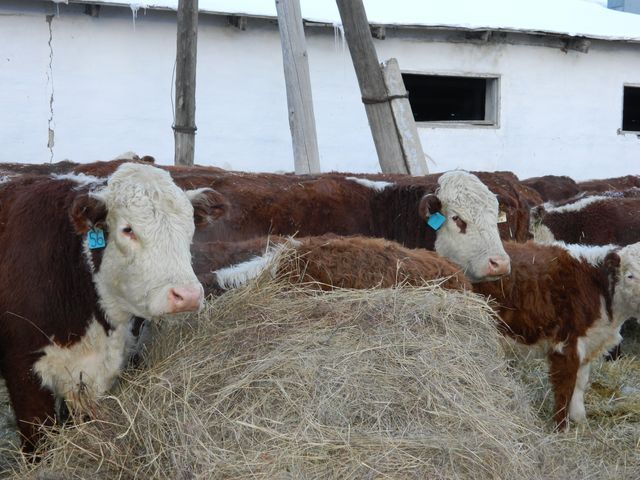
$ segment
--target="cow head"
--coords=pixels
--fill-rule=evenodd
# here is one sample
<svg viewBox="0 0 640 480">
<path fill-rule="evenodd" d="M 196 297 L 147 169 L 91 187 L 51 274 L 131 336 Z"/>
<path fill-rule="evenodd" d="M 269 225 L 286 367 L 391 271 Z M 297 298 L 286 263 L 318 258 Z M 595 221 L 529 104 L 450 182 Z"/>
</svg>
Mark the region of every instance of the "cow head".
<svg viewBox="0 0 640 480">
<path fill-rule="evenodd" d="M 428 221 L 438 213 L 444 216 L 444 222 L 436 231 L 435 249 L 441 255 L 460 265 L 471 281 L 482 281 L 495 279 L 510 272 L 510 260 L 503 247 L 498 230 L 498 202 L 495 195 L 474 175 L 463 171 L 452 171 L 444 174 L 438 180 L 439 186 L 435 194 L 425 195 L 421 200 L 419 210 L 421 217 Z"/>
<path fill-rule="evenodd" d="M 631 317 L 640 318 L 640 243 L 636 243 L 624 247 L 616 251 L 611 252 L 604 258 L 604 265 L 609 273 L 609 284 L 613 292 L 613 304 L 614 316 L 617 316 L 624 320 Z"/>
<path fill-rule="evenodd" d="M 203 208 L 211 203 L 207 198 L 210 192 L 206 189 L 185 192 L 175 185 L 168 172 L 149 165 L 124 163 L 109 177 L 106 185 L 90 193 L 77 196 L 72 207 L 71 216 L 77 232 L 85 236 L 84 247 L 102 307 L 112 323 L 127 322 L 131 315 L 148 318 L 166 314 L 199 310 L 203 300 L 203 289 L 192 270 L 190 248 L 194 231 L 194 202 L 197 206 L 198 218 L 205 218 Z M 89 249 L 88 235 L 93 233 L 99 228 L 105 234 L 105 245 L 97 258 Z"/>
</svg>

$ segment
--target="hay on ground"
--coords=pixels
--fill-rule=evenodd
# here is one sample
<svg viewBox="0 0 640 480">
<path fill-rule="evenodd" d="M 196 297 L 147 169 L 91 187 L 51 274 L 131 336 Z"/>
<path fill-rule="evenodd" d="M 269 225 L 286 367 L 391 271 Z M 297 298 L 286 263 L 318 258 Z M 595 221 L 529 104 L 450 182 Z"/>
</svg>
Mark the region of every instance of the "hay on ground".
<svg viewBox="0 0 640 480">
<path fill-rule="evenodd" d="M 253 283 L 211 301 L 206 312 L 183 323 L 161 324 L 144 370 L 126 375 L 112 395 L 102 401 L 96 419 L 50 434 L 37 466 L 22 462 L 13 473 L 15 478 L 176 478 L 262 478 L 266 479 L 331 478 L 441 478 L 472 479 L 589 478 L 588 473 L 628 474 L 640 465 L 632 449 L 616 456 L 598 445 L 586 444 L 574 432 L 564 435 L 551 434 L 530 400 L 530 389 L 503 354 L 491 311 L 483 300 L 471 294 L 447 291 L 435 287 L 323 292 L 286 288 L 279 282 Z M 593 456 L 599 450 L 606 450 L 608 458 Z M 618 434 L 632 438 L 627 430 Z"/>
</svg>

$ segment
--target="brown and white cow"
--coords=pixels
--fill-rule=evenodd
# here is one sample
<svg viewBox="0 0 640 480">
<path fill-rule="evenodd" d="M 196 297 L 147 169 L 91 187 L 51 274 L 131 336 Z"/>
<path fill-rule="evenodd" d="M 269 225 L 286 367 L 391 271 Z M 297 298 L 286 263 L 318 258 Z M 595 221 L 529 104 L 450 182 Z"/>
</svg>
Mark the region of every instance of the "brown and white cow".
<svg viewBox="0 0 640 480">
<path fill-rule="evenodd" d="M 624 192 L 610 192 L 592 196 L 586 196 L 570 202 L 563 202 L 559 205 L 547 204 L 532 209 L 532 230 L 535 240 L 541 242 L 548 242 L 556 240 L 572 243 L 578 243 L 590 245 L 605 245 L 609 244 L 626 245 L 640 241 L 640 197 L 636 197 L 637 192 L 633 191 L 628 194 Z"/>
<path fill-rule="evenodd" d="M 286 278 L 295 284 L 301 284 L 325 290 L 336 288 L 366 289 L 371 288 L 386 288 L 402 284 L 421 285 L 428 281 L 437 280 L 444 289 L 470 290 L 470 286 L 458 267 L 435 253 L 421 249 L 407 249 L 396 243 L 388 240 L 360 237 L 342 237 L 334 235 L 294 239 L 281 237 L 259 238 L 237 242 L 213 242 L 194 246 L 194 268 L 207 293 L 217 294 L 239 286 L 268 270 L 272 275 Z"/>
<path fill-rule="evenodd" d="M 544 348 L 549 364 L 549 376 L 555 399 L 555 419 L 558 429 L 567 427 L 567 417 L 579 423 L 586 420 L 583 396 L 588 384 L 590 363 L 620 341 L 619 328 L 625 320 L 640 313 L 640 242 L 626 247 L 567 245 L 561 242 L 551 245 L 542 245 L 531 242 L 524 244 L 507 242 L 504 247 L 511 258 L 512 272 L 495 282 L 482 282 L 473 284 L 474 291 L 495 299 L 497 303 L 496 310 L 501 320 L 498 327 L 503 334 L 521 344 Z"/>
<path fill-rule="evenodd" d="M 475 175 L 462 171 L 452 171 L 439 176 L 434 187 L 395 184 L 390 182 L 339 176 L 335 174 L 304 179 L 294 182 L 289 177 L 268 174 L 257 176 L 240 174 L 223 178 L 203 177 L 198 175 L 174 176 L 178 184 L 191 187 L 212 187 L 221 194 L 214 206 L 219 212 L 219 220 L 196 233 L 196 243 L 207 243 L 213 241 L 236 241 L 268 234 L 281 235 L 315 236 L 327 233 L 380 237 L 396 241 L 406 247 L 421 247 L 436 251 L 461 266 L 467 275 L 474 280 L 496 277 L 508 272 L 509 262 L 501 243 L 497 225 L 499 215 L 497 198 Z M 448 223 L 436 231 L 418 219 L 419 203 L 427 192 L 429 212 L 458 218 L 466 225 L 463 229 L 453 228 Z"/>
<path fill-rule="evenodd" d="M 201 190 L 185 192 L 176 186 L 167 172 L 147 165 L 123 164 L 105 181 L 84 176 L 62 175 L 56 177 L 28 175 L 15 179 L 0 190 L 0 367 L 5 378 L 26 450 L 34 449 L 39 423 L 52 421 L 55 416 L 54 402 L 58 397 L 73 403 L 81 392 L 93 399 L 109 389 L 123 367 L 131 340 L 129 323 L 134 315 L 150 319 L 166 314 L 198 310 L 203 302 L 203 290 L 192 269 L 190 247 L 194 231 L 194 207 L 207 193 Z"/>
</svg>

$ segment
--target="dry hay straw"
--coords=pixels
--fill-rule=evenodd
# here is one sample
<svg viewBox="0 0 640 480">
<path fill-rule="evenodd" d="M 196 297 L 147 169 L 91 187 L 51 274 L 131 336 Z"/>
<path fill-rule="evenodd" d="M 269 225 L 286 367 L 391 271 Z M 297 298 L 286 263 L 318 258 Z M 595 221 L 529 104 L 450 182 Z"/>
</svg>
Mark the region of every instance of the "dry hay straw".
<svg viewBox="0 0 640 480">
<path fill-rule="evenodd" d="M 212 300 L 204 314 L 181 323 L 161 324 L 144 370 L 127 374 L 114 394 L 102 401 L 96 419 L 49 434 L 37 465 L 22 461 L 11 474 L 16 478 L 147 478 L 263 478 L 267 479 L 328 478 L 470 478 L 528 479 L 533 478 L 587 478 L 576 468 L 600 466 L 590 458 L 594 449 L 587 449 L 582 456 L 573 453 L 580 439 L 546 433 L 525 389 L 502 352 L 492 316 L 486 302 L 473 295 L 442 290 L 437 287 L 318 292 L 262 280 Z M 624 470 L 617 464 L 613 473 Z"/>
</svg>

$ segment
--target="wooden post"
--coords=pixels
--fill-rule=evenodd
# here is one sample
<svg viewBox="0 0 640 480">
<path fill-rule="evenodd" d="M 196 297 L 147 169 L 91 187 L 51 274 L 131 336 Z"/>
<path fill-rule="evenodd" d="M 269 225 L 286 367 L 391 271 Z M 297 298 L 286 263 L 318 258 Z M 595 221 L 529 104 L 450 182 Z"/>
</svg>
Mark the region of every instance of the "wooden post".
<svg viewBox="0 0 640 480">
<path fill-rule="evenodd" d="M 429 173 L 423 149 L 420 140 L 412 111 L 402 77 L 398 62 L 395 58 L 391 58 L 383 66 L 383 73 L 390 101 L 392 111 L 406 166 L 411 175 L 425 175 Z"/>
<path fill-rule="evenodd" d="M 177 40 L 176 63 L 176 90 L 174 120 L 175 156 L 174 161 L 176 165 L 183 165 L 190 166 L 194 164 L 195 133 L 197 129 L 195 123 L 195 99 L 197 43 L 198 9 L 198 0 L 179 0 L 177 15 Z"/>
<path fill-rule="evenodd" d="M 320 173 L 320 166 L 309 69 L 304 31 L 299 0 L 276 0 L 276 5 L 282 50 L 287 96 L 289 123 L 291 132 L 296 174 Z"/>
<path fill-rule="evenodd" d="M 423 153 L 421 161 L 418 157 L 408 160 L 400 137 L 402 132 L 408 132 L 406 117 L 402 112 L 404 104 L 399 104 L 398 113 L 401 124 L 396 124 L 396 117 L 392 108 L 392 103 L 399 95 L 407 96 L 401 77 L 399 83 L 395 75 L 390 73 L 389 85 L 386 84 L 385 77 L 379 63 L 371 35 L 371 29 L 368 22 L 362 0 L 336 0 L 350 54 L 353 62 L 377 152 L 381 168 L 384 173 L 401 173 L 419 175 L 426 173 L 427 168 Z M 417 152 L 414 141 L 409 141 L 406 146 L 408 152 Z"/>
</svg>

